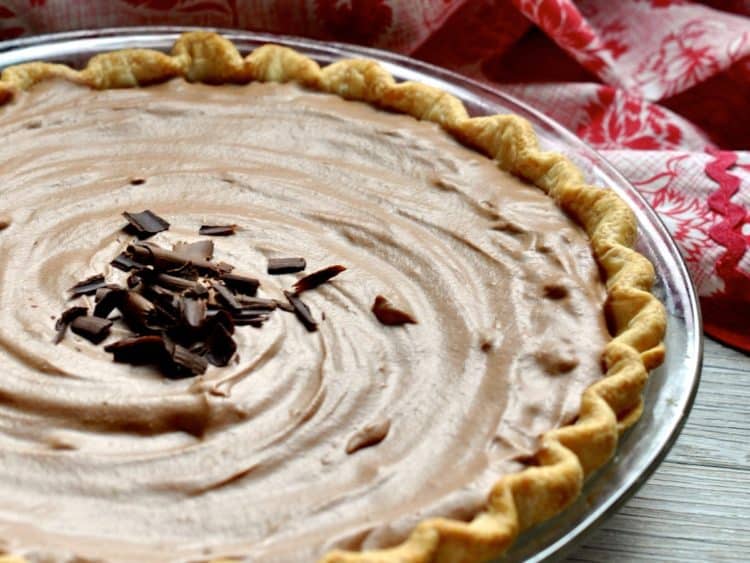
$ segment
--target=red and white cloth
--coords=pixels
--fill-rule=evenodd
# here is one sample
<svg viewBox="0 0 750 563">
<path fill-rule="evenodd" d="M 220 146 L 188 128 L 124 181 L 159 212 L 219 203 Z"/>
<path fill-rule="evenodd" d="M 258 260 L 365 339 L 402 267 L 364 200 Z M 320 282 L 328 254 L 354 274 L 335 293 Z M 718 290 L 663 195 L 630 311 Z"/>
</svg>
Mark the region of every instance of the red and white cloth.
<svg viewBox="0 0 750 563">
<path fill-rule="evenodd" d="M 405 53 L 496 85 L 546 112 L 602 152 L 648 199 L 670 228 L 684 254 L 701 297 L 706 332 L 750 352 L 750 73 L 750 0 L 278 0 L 0 0 L 0 40 L 46 32 L 88 28 L 159 24 L 216 26 L 275 32 L 363 44 Z"/>
</svg>

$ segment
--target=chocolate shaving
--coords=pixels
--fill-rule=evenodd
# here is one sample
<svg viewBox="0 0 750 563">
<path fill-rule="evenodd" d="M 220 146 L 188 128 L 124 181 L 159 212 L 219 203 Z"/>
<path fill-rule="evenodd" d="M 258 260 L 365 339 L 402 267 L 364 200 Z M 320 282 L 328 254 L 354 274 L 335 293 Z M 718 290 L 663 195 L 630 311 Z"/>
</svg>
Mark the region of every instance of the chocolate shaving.
<svg viewBox="0 0 750 563">
<path fill-rule="evenodd" d="M 301 257 L 290 257 L 286 258 L 272 258 L 268 260 L 267 273 L 273 275 L 277 275 L 300 272 L 306 268 L 306 260 Z"/>
<path fill-rule="evenodd" d="M 125 296 L 126 290 L 119 288 L 104 287 L 97 290 L 95 301 L 96 303 L 93 313 L 94 317 L 107 318 L 114 309 L 120 307 Z"/>
<path fill-rule="evenodd" d="M 298 294 L 311 289 L 315 288 L 331 279 L 347 269 L 341 265 L 332 265 L 312 273 L 298 280 L 293 286 L 296 293 Z"/>
<path fill-rule="evenodd" d="M 215 294 L 219 301 L 223 303 L 231 309 L 235 310 L 243 308 L 242 307 L 235 297 L 233 293 L 224 285 L 220 283 L 212 283 L 211 287 L 215 292 Z"/>
<path fill-rule="evenodd" d="M 237 326 L 251 326 L 255 328 L 261 328 L 268 319 L 240 319 L 237 324 Z"/>
<path fill-rule="evenodd" d="M 73 332 L 95 344 L 99 343 L 107 337 L 112 325 L 112 321 L 98 317 L 88 316 L 78 316 L 71 322 L 70 327 Z"/>
<path fill-rule="evenodd" d="M 202 327 L 206 319 L 207 313 L 206 299 L 190 298 L 184 298 L 181 302 L 182 318 L 188 326 L 194 329 L 198 329 Z"/>
<path fill-rule="evenodd" d="M 213 258 L 214 248 L 214 243 L 210 240 L 203 240 L 192 243 L 180 242 L 173 245 L 173 251 L 185 257 L 190 261 L 201 262 L 209 261 Z"/>
<path fill-rule="evenodd" d="M 153 283 L 160 285 L 164 287 L 180 291 L 190 291 L 198 294 L 205 293 L 206 288 L 199 282 L 169 274 L 163 273 L 159 273 L 154 278 Z"/>
<path fill-rule="evenodd" d="M 191 377 L 205 373 L 208 363 L 206 359 L 192 352 L 186 348 L 169 340 L 164 340 L 165 349 L 168 355 L 161 364 L 162 372 L 168 377 L 172 379 Z"/>
<path fill-rule="evenodd" d="M 107 285 L 107 282 L 102 274 L 97 274 L 77 283 L 69 289 L 72 298 L 78 297 L 84 295 L 91 295 L 95 294 L 97 290 Z"/>
<path fill-rule="evenodd" d="M 236 352 L 236 343 L 229 332 L 222 323 L 216 323 L 206 341 L 208 351 L 205 358 L 212 364 L 219 367 L 226 366 Z"/>
<path fill-rule="evenodd" d="M 210 325 L 212 331 L 215 325 L 220 324 L 224 327 L 229 334 L 234 334 L 234 324 L 232 316 L 226 310 L 220 310 L 216 311 L 207 311 L 207 324 Z"/>
<path fill-rule="evenodd" d="M 125 272 L 129 272 L 135 269 L 144 267 L 145 265 L 132 259 L 128 254 L 124 253 L 120 253 L 117 257 L 110 262 L 112 266 Z"/>
<path fill-rule="evenodd" d="M 394 307 L 383 295 L 377 295 L 372 306 L 372 311 L 381 324 L 392 326 L 396 326 L 406 324 L 416 324 L 417 322 L 410 314 Z"/>
<path fill-rule="evenodd" d="M 273 310 L 277 307 L 279 302 L 275 300 L 257 297 L 246 297 L 242 295 L 236 295 L 236 300 L 241 304 L 243 309 L 248 308 L 252 308 L 258 310 L 262 310 L 269 311 Z"/>
<path fill-rule="evenodd" d="M 146 264 L 150 264 L 160 270 L 178 270 L 190 264 L 190 260 L 178 253 L 164 248 L 152 243 L 135 243 L 127 247 L 127 252 L 135 259 Z"/>
<path fill-rule="evenodd" d="M 137 365 L 159 364 L 163 362 L 166 352 L 163 338 L 159 335 L 148 335 L 135 337 L 126 338 L 110 344 L 105 347 L 104 350 L 113 354 L 113 358 L 115 362 Z"/>
<path fill-rule="evenodd" d="M 245 313 L 233 316 L 233 321 L 236 326 L 244 326 L 249 325 L 258 328 L 262 326 L 265 322 L 269 320 L 270 316 L 266 313 L 244 314 Z"/>
<path fill-rule="evenodd" d="M 258 279 L 231 273 L 225 273 L 220 276 L 220 278 L 226 285 L 236 292 L 251 296 L 255 296 L 259 286 L 259 281 Z"/>
<path fill-rule="evenodd" d="M 285 290 L 284 294 L 292 307 L 294 308 L 295 315 L 309 332 L 313 332 L 317 330 L 317 324 L 313 318 L 309 308 L 295 293 Z"/>
<path fill-rule="evenodd" d="M 215 263 L 210 261 L 196 260 L 191 260 L 189 256 L 162 247 L 153 243 L 145 242 L 140 242 L 128 246 L 127 251 L 136 260 L 153 265 L 155 269 L 185 278 L 197 278 L 198 271 L 210 276 L 218 276 L 230 272 L 234 267 L 222 262 Z"/>
<path fill-rule="evenodd" d="M 292 313 L 294 312 L 294 308 L 289 302 L 285 301 L 278 300 L 274 300 L 275 303 L 278 308 L 286 312 Z"/>
<path fill-rule="evenodd" d="M 86 306 L 74 306 L 67 309 L 62 313 L 60 317 L 56 322 L 55 329 L 59 330 L 60 328 L 69 324 L 76 318 L 83 315 L 86 315 L 88 310 Z"/>
<path fill-rule="evenodd" d="M 169 223 L 149 210 L 145 210 L 139 213 L 122 212 L 122 214 L 128 222 L 130 230 L 140 239 L 145 239 L 165 230 L 169 229 L 170 225 Z"/>
<path fill-rule="evenodd" d="M 143 293 L 154 302 L 159 301 L 163 303 L 167 303 L 170 307 L 176 307 L 178 302 L 179 292 L 173 289 L 158 284 L 158 275 L 152 279 L 147 280 L 148 282 L 143 289 Z"/>
<path fill-rule="evenodd" d="M 162 328 L 175 327 L 182 317 L 181 310 L 181 300 L 179 296 L 172 291 L 157 285 L 144 288 L 144 295 L 153 303 L 158 314 L 153 316 L 150 320 L 150 326 Z"/>
<path fill-rule="evenodd" d="M 126 293 L 122 304 L 119 308 L 123 314 L 124 319 L 129 326 L 136 332 L 150 332 L 155 330 L 159 330 L 159 313 L 154 303 L 141 294 L 131 290 Z"/>
<path fill-rule="evenodd" d="M 88 311 L 87 307 L 83 306 L 75 306 L 67 309 L 61 314 L 60 318 L 56 321 L 55 326 L 56 334 L 53 340 L 53 344 L 58 344 L 64 337 L 66 330 L 70 323 L 78 317 L 86 315 Z"/>
<path fill-rule="evenodd" d="M 199 234 L 207 236 L 230 236 L 236 234 L 237 225 L 202 225 L 199 229 Z"/>
<path fill-rule="evenodd" d="M 250 308 L 244 308 L 242 309 L 231 312 L 231 316 L 235 323 L 239 325 L 238 320 L 242 319 L 249 320 L 267 320 L 270 316 L 271 311 L 262 309 Z"/>
</svg>

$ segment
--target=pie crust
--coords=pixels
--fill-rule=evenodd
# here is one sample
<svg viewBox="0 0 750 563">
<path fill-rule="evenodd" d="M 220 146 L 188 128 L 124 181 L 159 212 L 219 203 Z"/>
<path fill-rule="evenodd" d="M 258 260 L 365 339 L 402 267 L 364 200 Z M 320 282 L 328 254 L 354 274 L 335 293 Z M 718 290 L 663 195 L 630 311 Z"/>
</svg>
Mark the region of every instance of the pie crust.
<svg viewBox="0 0 750 563">
<path fill-rule="evenodd" d="M 424 519 L 403 543 L 393 548 L 361 552 L 332 551 L 323 557 L 324 562 L 482 561 L 504 552 L 520 533 L 558 514 L 580 495 L 585 478 L 612 458 L 620 435 L 637 421 L 643 409 L 642 393 L 649 372 L 664 360 L 665 308 L 650 292 L 655 276 L 652 264 L 632 248 L 636 238 L 636 221 L 626 204 L 613 191 L 585 184 L 583 173 L 563 155 L 539 150 L 534 130 L 526 120 L 512 114 L 470 118 L 461 101 L 437 88 L 411 82 L 398 83 L 375 61 L 363 59 L 342 60 L 321 68 L 311 59 L 288 48 L 266 44 L 243 58 L 229 40 L 210 32 L 190 32 L 179 37 L 169 55 L 151 50 L 135 49 L 97 55 L 80 72 L 60 64 L 30 63 L 4 69 L 0 83 L 0 104 L 11 100 L 15 91 L 28 89 L 40 81 L 59 78 L 98 89 L 138 87 L 176 77 L 212 84 L 258 81 L 297 82 L 307 87 L 437 123 L 456 138 L 496 160 L 500 168 L 534 183 L 580 224 L 590 238 L 593 254 L 601 269 L 608 295 L 604 312 L 613 337 L 601 355 L 606 376 L 586 389 L 582 397 L 579 416 L 573 424 L 546 432 L 540 439 L 541 447 L 523 471 L 501 477 L 488 493 L 486 509 L 469 522 L 440 518 Z M 0 563 L 24 561 L 16 556 L 3 556 Z"/>
</svg>

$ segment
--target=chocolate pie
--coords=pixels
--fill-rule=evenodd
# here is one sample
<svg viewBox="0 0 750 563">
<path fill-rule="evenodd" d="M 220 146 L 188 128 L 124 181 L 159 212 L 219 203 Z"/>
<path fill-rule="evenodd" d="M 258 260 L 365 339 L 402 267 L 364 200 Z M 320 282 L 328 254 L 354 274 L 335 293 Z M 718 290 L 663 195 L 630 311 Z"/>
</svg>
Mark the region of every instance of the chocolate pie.
<svg viewBox="0 0 750 563">
<path fill-rule="evenodd" d="M 229 41 L 212 33 L 183 34 L 169 55 L 143 49 L 98 55 L 82 71 L 43 62 L 7 68 L 0 82 L 0 442 L 0 550 L 25 559 L 134 561 L 238 559 L 257 561 L 482 561 L 503 552 L 520 533 L 558 513 L 579 496 L 584 479 L 613 456 L 620 433 L 638 420 L 648 371 L 662 361 L 665 313 L 650 291 L 655 276 L 651 264 L 632 248 L 636 235 L 634 215 L 611 190 L 586 185 L 582 173 L 562 155 L 539 151 L 531 125 L 515 115 L 469 117 L 459 100 L 430 86 L 397 82 L 373 60 L 343 60 L 323 68 L 294 50 L 267 44 L 243 58 Z M 91 320 L 97 291 L 134 291 L 146 274 L 187 278 L 148 266 L 134 279 L 127 273 L 156 247 L 176 253 L 207 239 L 213 240 L 211 260 L 228 266 L 207 273 L 197 268 L 189 284 L 172 281 L 166 296 L 205 289 L 184 315 L 195 326 L 209 318 L 272 303 L 275 311 L 248 315 L 259 322 L 235 326 L 224 366 L 196 359 L 186 377 L 170 378 L 153 366 L 114 361 L 113 344 L 134 336 L 115 308 L 106 307 L 106 321 Z M 95 276 L 97 285 L 71 295 L 70 288 Z M 207 353 L 196 345 L 188 359 Z"/>
</svg>

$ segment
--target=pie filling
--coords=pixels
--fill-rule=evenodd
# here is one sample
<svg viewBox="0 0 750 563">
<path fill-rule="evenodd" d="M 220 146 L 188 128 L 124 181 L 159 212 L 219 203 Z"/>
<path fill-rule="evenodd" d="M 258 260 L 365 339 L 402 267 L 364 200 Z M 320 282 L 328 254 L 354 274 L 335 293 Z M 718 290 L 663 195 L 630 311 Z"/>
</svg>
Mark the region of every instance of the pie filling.
<svg viewBox="0 0 750 563">
<path fill-rule="evenodd" d="M 260 561 L 310 561 L 334 547 L 363 549 L 395 545 L 424 517 L 438 515 L 467 520 L 480 510 L 497 476 L 521 469 L 520 458 L 534 453 L 538 435 L 575 418 L 583 389 L 602 376 L 600 354 L 609 338 L 602 313 L 605 292 L 585 234 L 541 191 L 498 169 L 491 160 L 459 144 L 436 125 L 290 85 L 205 86 L 177 80 L 148 88 L 96 91 L 61 81 L 44 82 L 0 108 L 0 363 L 0 546 L 18 554 L 49 553 L 136 560 L 244 555 Z M 304 296 L 319 326 L 312 334 L 290 314 L 276 314 L 261 328 L 237 328 L 238 354 L 229 365 L 190 379 L 170 380 L 148 367 L 118 364 L 100 347 L 70 333 L 55 346 L 54 317 L 71 305 L 91 299 L 67 300 L 69 286 L 98 272 L 113 280 L 126 275 L 108 265 L 133 239 L 123 229 L 122 212 L 151 209 L 172 225 L 149 240 L 161 245 L 201 240 L 200 225 L 239 225 L 235 235 L 215 239 L 215 257 L 260 280 L 260 296 L 278 298 L 304 273 L 268 275 L 268 258 L 302 255 L 310 272 L 334 263 L 346 265 L 346 272 Z M 370 310 L 377 294 L 412 316 L 416 324 L 383 326 Z M 126 335 L 116 323 L 106 343 Z"/>
</svg>

